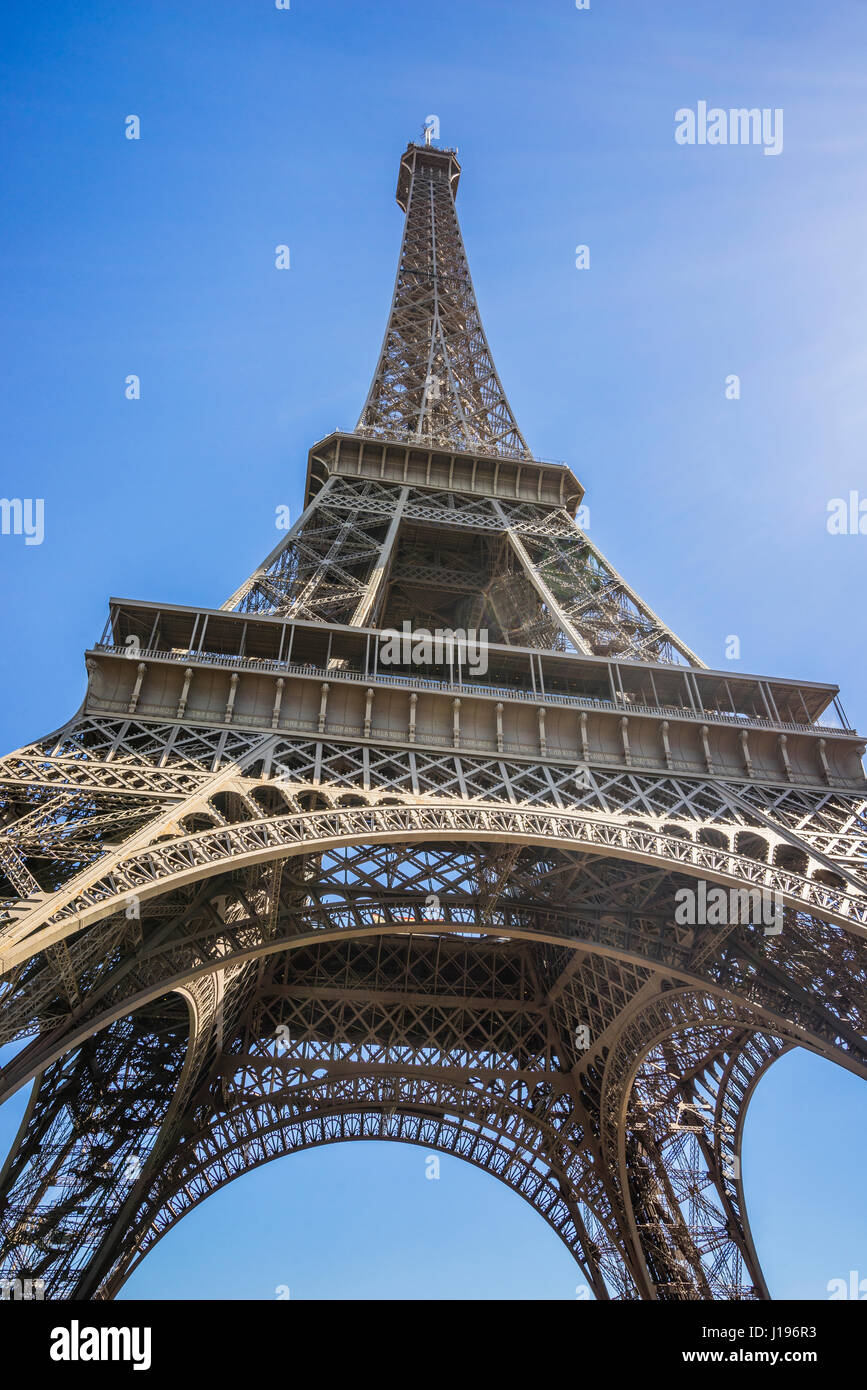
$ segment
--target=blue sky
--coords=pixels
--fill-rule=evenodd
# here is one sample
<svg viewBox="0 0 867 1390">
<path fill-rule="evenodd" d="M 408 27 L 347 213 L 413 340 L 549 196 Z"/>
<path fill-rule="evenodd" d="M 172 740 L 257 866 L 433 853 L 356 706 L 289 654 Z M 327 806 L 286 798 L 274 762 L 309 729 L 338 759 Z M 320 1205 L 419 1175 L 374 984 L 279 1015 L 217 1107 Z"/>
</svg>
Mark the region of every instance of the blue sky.
<svg viewBox="0 0 867 1390">
<path fill-rule="evenodd" d="M 218 606 L 275 543 L 275 506 L 299 508 L 308 448 L 331 429 L 355 424 L 381 342 L 402 226 L 394 194 L 399 153 L 430 113 L 439 115 L 443 143 L 458 145 L 464 170 L 458 205 L 486 331 L 521 428 L 540 457 L 568 460 L 587 489 L 591 536 L 639 592 L 711 666 L 725 666 L 726 637 L 741 638 L 740 670 L 839 682 L 849 720 L 865 730 L 863 597 L 867 536 L 828 534 L 827 503 L 854 490 L 865 499 L 867 157 L 866 10 L 862 0 L 836 0 L 832 10 L 801 0 L 686 6 L 593 0 L 585 13 L 568 0 L 438 0 L 437 5 L 297 0 L 284 12 L 268 0 L 156 0 L 59 6 L 7 0 L 0 18 L 5 215 L 0 233 L 6 327 L 0 385 L 3 496 L 45 499 L 44 544 L 0 535 L 0 640 L 15 666 L 0 709 L 0 746 L 10 750 L 63 723 L 83 698 L 83 650 L 100 635 L 109 594 Z M 127 1287 L 128 1295 L 269 1297 L 283 1283 L 297 1296 L 574 1297 L 575 1271 L 553 1233 L 505 1187 L 450 1159 L 438 1184 L 425 1181 L 421 1150 L 353 1144 L 281 1161 L 223 1191 L 170 1234 Z M 742 1160 L 755 1232 L 773 1294 L 821 1298 L 828 1280 L 867 1267 L 867 1196 L 854 1160 L 866 1130 L 863 1086 L 805 1053 L 780 1061 L 756 1094 Z M 674 142 L 675 111 L 698 104 L 784 109 L 784 152 L 772 159 L 753 147 L 683 147 Z M 274 247 L 290 245 L 291 271 L 275 270 Z M 591 246 L 590 270 L 575 269 L 575 245 Z M 140 376 L 141 400 L 124 399 L 125 377 Z M 123 137 L 127 115 L 140 116 L 141 140 Z M 725 399 L 728 374 L 741 376 L 741 400 Z M 17 1097 L 0 1118 L 0 1139 L 10 1132 Z"/>
</svg>

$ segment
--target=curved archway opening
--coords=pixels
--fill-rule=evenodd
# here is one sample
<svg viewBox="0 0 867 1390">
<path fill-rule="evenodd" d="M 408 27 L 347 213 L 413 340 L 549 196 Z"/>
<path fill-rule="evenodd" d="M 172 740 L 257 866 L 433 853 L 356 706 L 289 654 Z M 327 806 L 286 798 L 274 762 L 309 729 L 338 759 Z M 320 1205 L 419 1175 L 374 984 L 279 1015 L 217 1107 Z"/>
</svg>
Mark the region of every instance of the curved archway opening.
<svg viewBox="0 0 867 1390">
<path fill-rule="evenodd" d="M 863 1181 L 863 1149 L 867 1126 L 867 1106 L 863 1082 L 848 1071 L 800 1047 L 777 1059 L 758 1083 L 747 1113 L 742 1146 L 743 1183 L 752 1233 L 772 1299 L 821 1300 L 841 1297 L 841 1285 L 829 1290 L 833 1281 L 842 1281 L 842 1297 L 851 1298 L 851 1271 L 857 1271 L 856 1285 L 867 1278 L 864 1232 L 867 1228 L 867 1194 Z M 857 1296 L 867 1298 L 867 1282 Z"/>
<path fill-rule="evenodd" d="M 128 1279 L 118 1298 L 365 1299 L 593 1299 L 578 1266 L 555 1232 L 520 1196 L 487 1173 L 458 1158 L 409 1144 L 379 1140 L 328 1144 L 268 1163 L 216 1192 L 169 1231 Z M 438 1158 L 439 1177 L 432 1176 L 431 1158 Z"/>
</svg>

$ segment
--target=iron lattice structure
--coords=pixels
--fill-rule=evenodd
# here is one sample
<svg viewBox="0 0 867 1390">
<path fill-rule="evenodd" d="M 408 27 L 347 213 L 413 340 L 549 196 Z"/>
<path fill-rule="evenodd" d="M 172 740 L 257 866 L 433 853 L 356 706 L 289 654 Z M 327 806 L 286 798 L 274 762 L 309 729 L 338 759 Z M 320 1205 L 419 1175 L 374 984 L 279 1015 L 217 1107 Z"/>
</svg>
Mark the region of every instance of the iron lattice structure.
<svg viewBox="0 0 867 1390">
<path fill-rule="evenodd" d="M 0 1076 L 0 1099 L 33 1085 L 21 1131 L 0 1174 L 1 1277 L 43 1279 L 47 1298 L 111 1298 L 158 1239 L 199 1201 L 252 1167 L 304 1147 L 353 1139 L 396 1139 L 464 1157 L 521 1193 L 565 1241 L 598 1299 L 767 1298 L 744 1207 L 739 1147 L 749 1098 L 771 1062 L 797 1045 L 865 1076 L 865 746 L 835 705 L 836 686 L 710 671 L 636 594 L 575 524 L 582 488 L 568 468 L 534 460 L 514 420 L 483 334 L 455 212 L 456 154 L 411 143 L 401 161 L 397 196 L 407 223 L 383 351 L 356 431 L 330 435 L 311 450 L 303 515 L 224 607 L 205 610 L 114 598 L 102 638 L 87 654 L 88 692 L 67 725 L 0 762 L 0 1043 L 19 1043 Z M 768 933 L 758 919 L 679 925 L 676 894 L 701 882 L 729 890 L 780 895 L 784 929 Z M 447 669 L 420 650 L 384 665 L 382 633 L 410 629 L 488 630 L 485 669 L 452 650 Z"/>
</svg>

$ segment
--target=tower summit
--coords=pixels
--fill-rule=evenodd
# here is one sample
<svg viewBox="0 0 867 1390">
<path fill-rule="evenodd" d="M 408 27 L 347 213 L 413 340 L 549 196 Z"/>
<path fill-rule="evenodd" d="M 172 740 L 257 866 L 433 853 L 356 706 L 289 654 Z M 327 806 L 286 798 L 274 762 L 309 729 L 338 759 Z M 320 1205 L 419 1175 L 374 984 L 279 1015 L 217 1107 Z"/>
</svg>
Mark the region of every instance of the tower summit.
<svg viewBox="0 0 867 1390">
<path fill-rule="evenodd" d="M 310 449 L 303 514 L 222 608 L 113 597 L 103 635 L 88 653 L 85 701 L 60 729 L 0 760 L 0 1044 L 22 1044 L 0 1072 L 0 1101 L 33 1082 L 27 1113 L 0 1177 L 0 1280 L 42 1282 L 46 1299 L 111 1298 L 162 1236 L 208 1195 L 258 1165 L 309 1147 L 355 1139 L 390 1139 L 458 1155 L 518 1191 L 565 1241 L 594 1297 L 655 1300 L 767 1298 L 745 1210 L 739 1145 L 753 1088 L 781 1052 L 800 1045 L 867 1078 L 864 741 L 848 726 L 833 684 L 708 669 L 597 550 L 575 519 L 582 488 L 569 468 L 533 459 L 498 378 L 480 319 L 454 205 L 460 170 L 455 152 L 411 143 L 401 158 L 397 196 L 407 218 L 386 335 L 357 429 L 329 435 Z"/>
<path fill-rule="evenodd" d="M 401 159 L 396 197 L 407 218 L 389 318 L 376 371 L 357 426 L 359 433 L 470 453 L 528 459 L 532 455 L 519 429 L 494 365 L 481 321 L 455 207 L 460 170 L 455 151 L 410 143 Z"/>
</svg>

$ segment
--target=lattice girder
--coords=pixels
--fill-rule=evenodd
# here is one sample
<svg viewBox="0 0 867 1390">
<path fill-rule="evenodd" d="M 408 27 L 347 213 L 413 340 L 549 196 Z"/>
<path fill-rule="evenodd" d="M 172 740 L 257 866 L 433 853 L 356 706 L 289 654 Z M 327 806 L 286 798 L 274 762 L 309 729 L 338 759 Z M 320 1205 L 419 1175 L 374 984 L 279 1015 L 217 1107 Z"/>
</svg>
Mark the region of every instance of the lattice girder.
<svg viewBox="0 0 867 1390">
<path fill-rule="evenodd" d="M 548 1085 L 546 1108 L 570 1090 L 569 1078 L 582 1061 L 572 1042 L 576 1021 L 587 1021 L 588 970 L 594 969 L 592 992 L 598 999 L 603 978 L 610 998 L 608 1018 L 594 1021 L 594 1029 L 616 1028 L 621 1011 L 645 991 L 650 977 L 667 978 L 659 958 L 649 951 L 640 970 L 626 964 L 626 953 L 607 946 L 610 955 L 598 955 L 603 938 L 589 935 L 570 950 L 578 966 L 567 972 L 552 945 L 532 947 L 532 955 L 513 959 L 504 976 L 502 963 L 492 972 L 489 952 L 505 953 L 503 942 L 509 931 L 510 919 L 504 906 L 516 897 L 515 910 L 520 910 L 521 895 L 529 894 L 550 915 L 559 892 L 575 890 L 577 873 L 581 878 L 582 898 L 589 913 L 594 897 L 599 904 L 598 928 L 608 930 L 610 944 L 614 939 L 612 918 L 628 906 L 646 915 L 644 920 L 652 922 L 667 894 L 670 899 L 673 884 L 657 879 L 653 884 L 641 866 L 627 865 L 605 858 L 582 866 L 580 860 L 558 862 L 558 856 L 534 856 L 529 850 L 514 858 L 504 877 L 501 857 L 494 856 L 489 868 L 479 862 L 477 850 L 467 855 L 467 866 L 455 875 L 454 849 L 447 852 L 438 846 L 410 853 L 410 863 L 404 863 L 405 850 L 396 851 L 389 846 L 360 846 L 347 851 L 347 857 L 334 856 L 330 867 L 321 859 L 286 884 L 297 941 L 292 967 L 283 977 L 287 983 L 271 989 L 288 1011 L 284 1016 L 294 1037 L 301 1039 L 317 1067 L 329 1058 L 344 1079 L 348 1053 L 338 1045 L 340 1035 L 365 1040 L 380 1034 L 404 1039 L 397 1054 L 407 1096 L 417 1084 L 419 1067 L 423 1075 L 430 1071 L 431 1047 L 439 1050 L 440 1066 L 462 1066 L 488 1085 L 521 1085 L 533 1080 L 541 1061 L 543 1075 L 552 1075 L 551 1037 L 559 1039 L 554 1088 Z M 186 940 L 202 971 L 202 952 L 226 963 L 219 971 L 211 963 L 207 979 L 243 964 L 231 956 L 233 945 L 246 948 L 245 960 L 254 959 L 258 947 L 270 953 L 269 958 L 277 962 L 290 959 L 285 954 L 286 942 L 266 938 L 264 912 L 273 885 L 270 868 L 230 892 L 231 908 L 223 908 L 233 930 L 230 938 L 222 921 L 210 938 L 196 931 Z M 458 950 L 464 962 L 462 969 L 472 988 L 460 995 L 462 1027 L 478 1037 L 474 1050 L 463 1058 L 448 1010 L 432 1011 L 432 991 L 423 971 L 407 975 L 407 957 L 416 951 L 419 963 L 433 950 L 437 938 L 423 916 L 431 891 L 438 891 L 441 913 L 460 911 L 454 925 L 462 929 L 461 936 L 451 942 L 449 950 Z M 753 1027 L 767 1027 L 774 1009 L 785 1005 L 769 981 L 764 998 L 751 972 L 744 973 L 740 987 L 736 981 L 735 958 L 719 960 L 726 994 L 715 995 L 717 1008 L 741 992 Z M 391 916 L 392 936 L 385 938 L 373 912 L 367 910 L 368 935 L 348 948 L 355 952 L 352 988 L 329 986 L 328 982 L 347 979 L 346 947 L 338 939 L 349 923 L 342 908 L 333 902 L 333 891 L 341 886 L 355 926 L 365 898 L 370 909 L 375 891 L 381 896 L 375 914 L 387 913 Z M 610 1195 L 598 1189 L 596 1169 L 584 1162 L 581 1175 L 573 1168 L 568 1171 L 567 1191 L 595 1213 L 589 1224 L 613 1221 L 617 1209 L 611 1205 Z M 401 989 L 389 1000 L 377 998 L 377 1026 L 370 1025 L 371 992 L 364 982 L 364 956 L 381 972 L 387 959 L 398 960 Z M 810 1020 L 801 1012 L 793 1032 L 789 1023 L 789 1040 L 797 1040 L 860 1070 L 867 1058 L 863 1051 L 861 1063 L 835 1054 L 834 1036 L 809 1035 Z M 713 1290 L 741 1289 L 731 1250 L 724 1258 L 717 1249 Z M 509 1001 L 501 998 L 492 1002 L 490 992 L 495 978 L 501 987 L 507 978 L 526 1002 L 534 978 L 531 1002 L 511 1011 L 508 1028 L 504 1018 Z M 308 945 L 311 924 L 322 917 L 323 899 L 329 899 L 329 908 L 339 924 L 333 943 L 324 939 L 321 926 L 317 929 L 318 945 Z M 365 1059 L 357 1063 L 370 1080 L 381 1080 L 389 1060 L 387 1048 L 376 1057 L 367 1041 Z M 257 1075 L 261 1078 L 261 1058 L 268 1053 L 263 1044 L 251 1050 L 246 1066 L 252 1106 L 257 1104 Z M 557 1221 L 551 1218 L 556 1207 L 538 1197 L 541 1212 L 557 1227 L 567 1207 L 556 1205 Z M 563 1154 L 563 1133 L 547 1133 L 546 1152 Z M 624 1268 L 625 1255 L 609 1252 L 607 1270 Z M 600 1267 L 585 1267 L 585 1273 L 599 1295 Z M 549 1000 L 551 1023 L 545 1027 L 539 1011 L 541 998 Z M 486 927 L 497 935 L 485 948 L 476 932 Z M 256 1006 L 260 1030 L 267 1001 L 259 991 Z M 681 960 L 688 960 L 691 944 L 686 933 L 681 936 Z M 305 967 L 313 988 L 304 985 L 305 968 L 301 962 L 313 953 L 316 963 Z M 627 1296 L 629 1279 L 611 1285 L 613 1292 Z M 416 926 L 427 927 L 421 937 L 408 932 L 410 912 Z M 358 1094 L 347 1096 L 348 1112 L 357 1113 Z M 685 1283 L 677 1296 L 696 1296 L 696 1287 Z M 513 1031 L 518 1020 L 531 1031 L 523 1039 Z M 230 1050 L 226 1065 L 235 1077 L 237 1056 Z M 440 934 L 436 954 L 447 962 L 454 957 L 443 956 L 444 939 Z M 169 1203 L 175 1220 L 180 1212 L 177 1197 Z M 324 951 L 343 953 L 341 959 L 329 961 Z M 744 1253 L 746 1236 L 736 1247 L 739 1259 Z M 462 886 L 476 884 L 476 900 Z M 638 951 L 641 931 L 636 930 L 633 951 Z M 575 993 L 576 982 L 585 978 L 584 990 Z M 812 1022 L 821 1032 L 822 1020 L 818 1013 Z M 33 1070 L 41 1066 L 38 1056 L 30 1060 Z M 269 1039 L 273 1034 L 273 1014 L 266 1032 Z M 544 1190 L 534 1182 L 534 1200 Z M 531 1041 L 533 1035 L 546 1041 L 539 1052 L 540 1043 Z M 569 1218 L 573 1234 L 576 1229 L 573 1211 Z M 430 1134 L 418 1142 L 434 1144 Z M 152 979 L 152 988 L 158 992 L 160 985 Z M 392 1132 L 386 1117 L 384 1132 Z M 123 1244 L 123 1227 L 116 1238 Z M 360 1125 L 359 1134 L 372 1132 Z M 452 904 L 446 899 L 449 892 L 456 901 Z M 540 1123 L 540 1113 L 534 1114 L 534 1123 Z M 90 1018 L 89 1027 L 97 1026 L 95 1018 Z M 176 965 L 179 946 L 173 948 Z M 595 1237 L 590 1243 L 594 1249 L 599 1243 Z M 220 1160 L 221 1170 L 226 1171 L 224 1158 Z M 527 1060 L 516 1066 L 517 1056 Z M 537 1061 L 528 1067 L 529 1058 L 536 1057 Z M 852 981 L 849 988 L 856 989 L 858 981 Z M 519 1106 L 514 1121 L 521 1120 Z M 526 907 L 523 936 L 526 940 Z M 585 1222 L 582 1240 L 587 1243 Z M 474 939 L 465 940 L 468 929 Z M 356 870 L 347 873 L 354 861 Z M 265 1159 L 262 1151 L 256 1161 Z"/>
<path fill-rule="evenodd" d="M 734 1299 L 768 1297 L 744 1212 L 739 1149 L 746 1107 L 758 1076 L 794 1038 L 785 1024 L 769 1041 L 750 1012 L 731 1000 L 682 990 L 669 992 L 635 1005 L 606 1061 L 602 1075 L 600 1107 L 607 1160 L 617 1174 L 631 1244 L 637 1258 L 642 1297 L 664 1300 L 716 1298 Z M 732 1070 L 740 1066 L 747 1079 L 738 1092 L 731 1084 Z"/>
<path fill-rule="evenodd" d="M 435 540 L 439 528 L 445 528 L 444 541 L 463 531 L 461 544 L 493 535 L 508 543 L 510 561 L 484 575 L 486 585 L 510 575 L 523 580 L 522 601 L 546 616 L 546 624 L 537 631 L 527 621 L 505 628 L 503 641 L 629 659 L 702 666 L 702 662 L 659 618 L 579 528 L 567 508 L 516 503 L 494 497 L 469 499 L 456 492 L 407 487 L 334 474 L 272 553 L 224 606 L 239 611 L 351 624 L 369 615 L 409 528 L 424 523 Z M 450 583 L 469 599 L 478 592 L 478 576 L 467 576 L 462 584 L 453 569 Z M 424 612 L 416 606 L 413 623 L 423 627 Z"/>
<path fill-rule="evenodd" d="M 47 1298 L 112 1297 L 155 1242 L 197 1203 L 253 1166 L 315 1144 L 388 1137 L 463 1156 L 520 1192 L 563 1239 L 596 1297 L 675 1299 L 767 1297 L 744 1207 L 739 1158 L 745 1112 L 758 1080 L 781 1051 L 798 1045 L 867 1078 L 867 817 L 860 740 L 837 704 L 840 727 L 823 722 L 837 687 L 709 671 L 605 559 L 577 523 L 583 488 L 567 467 L 533 459 L 499 381 L 479 317 L 454 204 L 459 168 L 454 153 L 411 144 L 402 160 L 398 197 L 407 217 L 391 312 L 378 365 L 356 432 L 331 434 L 310 451 L 304 511 L 221 610 L 113 600 L 104 638 L 87 653 L 88 690 L 80 712 L 58 731 L 0 760 L 0 1043 L 23 1044 L 0 1073 L 0 1100 L 35 1081 L 21 1132 L 0 1176 L 0 1276 L 45 1278 Z M 382 656 L 383 628 L 489 629 L 490 670 L 434 672 Z M 774 896 L 784 910 L 775 935 L 757 919 L 683 923 L 675 904 L 699 884 Z"/>
<path fill-rule="evenodd" d="M 406 221 L 394 293 L 379 363 L 358 424 L 359 431 L 464 450 L 530 458 L 530 452 L 517 425 L 495 369 L 480 318 L 454 204 L 454 196 L 459 170 L 454 154 L 410 145 L 401 165 L 409 181 L 402 199 Z"/>
</svg>

